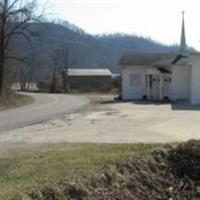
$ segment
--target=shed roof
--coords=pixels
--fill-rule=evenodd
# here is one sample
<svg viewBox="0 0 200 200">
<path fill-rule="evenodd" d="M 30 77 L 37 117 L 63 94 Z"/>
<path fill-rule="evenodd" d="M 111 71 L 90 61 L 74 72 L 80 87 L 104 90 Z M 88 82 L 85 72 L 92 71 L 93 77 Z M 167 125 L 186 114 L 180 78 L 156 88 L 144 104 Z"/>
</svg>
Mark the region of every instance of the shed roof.
<svg viewBox="0 0 200 200">
<path fill-rule="evenodd" d="M 69 69 L 68 72 L 69 76 L 112 76 L 112 74 L 110 70 L 108 69 Z"/>
</svg>

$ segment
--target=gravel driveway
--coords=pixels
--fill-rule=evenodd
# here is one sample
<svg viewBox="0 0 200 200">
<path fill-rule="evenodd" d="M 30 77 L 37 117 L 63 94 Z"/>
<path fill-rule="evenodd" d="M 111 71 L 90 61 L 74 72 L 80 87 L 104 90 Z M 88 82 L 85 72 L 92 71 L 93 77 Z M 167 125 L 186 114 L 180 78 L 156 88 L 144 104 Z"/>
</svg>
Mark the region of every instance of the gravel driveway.
<svg viewBox="0 0 200 200">
<path fill-rule="evenodd" d="M 156 104 L 122 103 L 108 103 L 104 104 L 99 104 L 79 112 L 72 114 L 63 116 L 63 117 L 43 123 L 18 129 L 4 132 L 0 135 L 0 143 L 40 143 L 81 142 L 117 143 L 153 142 L 160 143 L 183 141 L 193 138 L 198 139 L 200 138 L 200 110 L 183 107 L 173 107 L 169 104 Z"/>
</svg>

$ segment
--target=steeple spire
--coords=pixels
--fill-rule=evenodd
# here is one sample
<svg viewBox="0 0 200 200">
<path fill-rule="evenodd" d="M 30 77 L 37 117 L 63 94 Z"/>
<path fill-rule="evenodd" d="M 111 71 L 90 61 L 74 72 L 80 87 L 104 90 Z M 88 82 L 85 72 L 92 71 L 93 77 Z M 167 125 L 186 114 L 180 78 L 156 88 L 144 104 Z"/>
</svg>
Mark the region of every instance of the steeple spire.
<svg viewBox="0 0 200 200">
<path fill-rule="evenodd" d="M 179 53 L 183 54 L 186 53 L 187 47 L 186 43 L 185 30 L 185 25 L 184 16 L 185 12 L 183 10 L 182 13 L 182 23 L 181 38 L 179 50 Z"/>
</svg>

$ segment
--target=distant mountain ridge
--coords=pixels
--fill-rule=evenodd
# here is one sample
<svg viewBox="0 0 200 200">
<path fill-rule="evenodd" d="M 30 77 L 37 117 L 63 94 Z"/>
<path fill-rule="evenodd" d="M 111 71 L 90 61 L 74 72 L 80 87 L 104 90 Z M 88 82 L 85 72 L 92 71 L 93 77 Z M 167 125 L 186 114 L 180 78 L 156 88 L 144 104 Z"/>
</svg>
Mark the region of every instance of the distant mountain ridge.
<svg viewBox="0 0 200 200">
<path fill-rule="evenodd" d="M 133 35 L 119 34 L 93 35 L 88 34 L 80 28 L 67 22 L 59 22 L 59 24 L 44 22 L 46 23 L 34 23 L 30 24 L 31 30 L 38 33 L 39 37 L 32 38 L 32 49 L 24 43 L 19 45 L 18 50 L 20 52 L 26 52 L 26 54 L 34 54 L 41 60 L 43 64 L 42 68 L 38 69 L 38 74 L 40 78 L 48 77 L 48 67 L 52 62 L 51 58 L 54 50 L 60 48 L 64 43 L 69 46 L 69 50 L 70 68 L 108 68 L 115 73 L 119 73 L 120 71 L 119 61 L 122 54 L 129 52 L 169 52 L 173 51 L 178 47 L 174 46 L 166 46 L 150 39 L 137 36 Z"/>
</svg>

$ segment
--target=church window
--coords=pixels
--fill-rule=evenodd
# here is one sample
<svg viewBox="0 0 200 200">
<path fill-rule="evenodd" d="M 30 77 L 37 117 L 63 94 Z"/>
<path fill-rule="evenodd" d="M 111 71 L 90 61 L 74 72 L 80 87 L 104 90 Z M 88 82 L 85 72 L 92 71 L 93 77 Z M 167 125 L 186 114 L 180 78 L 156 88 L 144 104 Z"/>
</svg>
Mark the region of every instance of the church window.
<svg viewBox="0 0 200 200">
<path fill-rule="evenodd" d="M 141 84 L 141 74 L 137 73 L 134 73 L 130 74 L 130 86 L 137 87 L 139 87 Z"/>
</svg>

